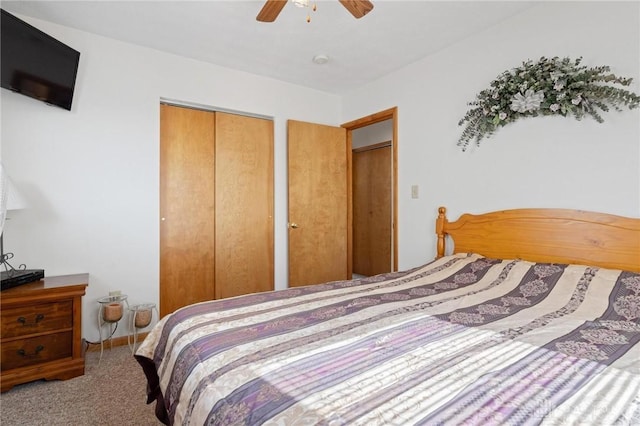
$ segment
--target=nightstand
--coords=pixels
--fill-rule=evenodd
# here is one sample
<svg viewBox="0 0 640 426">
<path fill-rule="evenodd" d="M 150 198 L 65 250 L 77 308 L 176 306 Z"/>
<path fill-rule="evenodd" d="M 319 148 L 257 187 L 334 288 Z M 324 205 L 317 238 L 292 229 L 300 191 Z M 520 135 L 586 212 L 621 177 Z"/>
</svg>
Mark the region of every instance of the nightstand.
<svg viewBox="0 0 640 426">
<path fill-rule="evenodd" d="M 82 299 L 88 284 L 89 274 L 64 275 L 63 276 L 47 277 L 41 280 L 5 290 L 0 293 L 0 315 L 1 319 L 0 336 L 0 375 L 1 391 L 5 392 L 18 384 L 40 379 L 69 379 L 84 374 L 84 360 L 82 346 L 81 323 Z"/>
</svg>

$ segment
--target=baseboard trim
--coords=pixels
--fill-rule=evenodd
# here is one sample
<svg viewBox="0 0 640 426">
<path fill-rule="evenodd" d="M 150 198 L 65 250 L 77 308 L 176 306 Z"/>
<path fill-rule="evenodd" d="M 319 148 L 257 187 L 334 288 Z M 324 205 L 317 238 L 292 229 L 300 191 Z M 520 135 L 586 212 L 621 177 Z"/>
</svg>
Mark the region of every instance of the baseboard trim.
<svg viewBox="0 0 640 426">
<path fill-rule="evenodd" d="M 106 349 L 113 347 L 125 346 L 129 344 L 133 344 L 134 338 L 133 334 L 128 336 L 122 336 L 113 338 L 109 340 L 105 340 L 103 343 L 103 348 Z M 99 352 L 101 348 L 100 343 L 89 342 L 83 339 L 86 348 L 86 352 Z M 139 344 L 145 339 L 149 332 L 138 333 L 136 342 Z"/>
</svg>

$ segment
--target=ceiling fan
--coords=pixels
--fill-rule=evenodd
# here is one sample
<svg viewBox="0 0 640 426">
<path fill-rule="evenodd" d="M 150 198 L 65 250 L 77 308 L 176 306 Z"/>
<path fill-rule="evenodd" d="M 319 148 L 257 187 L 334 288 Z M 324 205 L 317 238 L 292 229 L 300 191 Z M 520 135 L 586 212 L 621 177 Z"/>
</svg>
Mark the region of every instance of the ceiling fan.
<svg viewBox="0 0 640 426">
<path fill-rule="evenodd" d="M 257 16 L 256 19 L 261 22 L 274 22 L 287 2 L 287 0 L 266 0 L 265 4 Z M 364 16 L 372 10 L 374 6 L 369 0 L 339 0 L 342 5 L 357 19 L 358 19 Z M 297 4 L 304 6 L 308 5 L 308 0 L 292 0 Z"/>
</svg>

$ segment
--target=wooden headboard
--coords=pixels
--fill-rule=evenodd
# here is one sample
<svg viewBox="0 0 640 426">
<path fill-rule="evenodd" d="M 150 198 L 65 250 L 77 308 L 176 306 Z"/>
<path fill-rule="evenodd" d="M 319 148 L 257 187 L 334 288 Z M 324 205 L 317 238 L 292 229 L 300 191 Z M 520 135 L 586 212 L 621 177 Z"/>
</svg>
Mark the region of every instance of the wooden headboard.
<svg viewBox="0 0 640 426">
<path fill-rule="evenodd" d="M 503 259 L 520 259 L 541 262 L 578 264 L 640 272 L 640 219 L 623 217 L 609 214 L 563 209 L 519 209 L 499 211 L 476 215 L 464 214 L 457 220 L 451 223 L 447 220 L 445 207 L 440 207 L 436 225 L 438 258 L 450 253 L 474 252 L 487 257 Z M 449 240 L 445 236 L 450 236 L 454 244 L 453 250 L 448 249 Z"/>
</svg>

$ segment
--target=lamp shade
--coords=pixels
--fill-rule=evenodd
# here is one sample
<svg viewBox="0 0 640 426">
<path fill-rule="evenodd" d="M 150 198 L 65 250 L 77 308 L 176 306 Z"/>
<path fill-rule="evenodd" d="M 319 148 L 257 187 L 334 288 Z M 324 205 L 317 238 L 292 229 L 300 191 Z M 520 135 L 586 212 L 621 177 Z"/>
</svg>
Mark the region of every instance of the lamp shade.
<svg viewBox="0 0 640 426">
<path fill-rule="evenodd" d="M 2 163 L 0 163 L 0 236 L 2 233 L 7 214 L 8 211 L 24 209 L 28 207 L 25 197 L 20 192 L 6 172 Z"/>
<path fill-rule="evenodd" d="M 9 176 L 7 174 L 6 178 L 7 188 L 7 192 L 6 209 L 7 211 L 24 209 L 28 207 L 28 203 L 24 197 L 20 192 Z"/>
<path fill-rule="evenodd" d="M 6 216 L 8 196 L 7 191 L 7 183 L 6 175 L 4 170 L 4 166 L 0 162 L 0 236 L 2 233 L 4 224 Z"/>
</svg>

